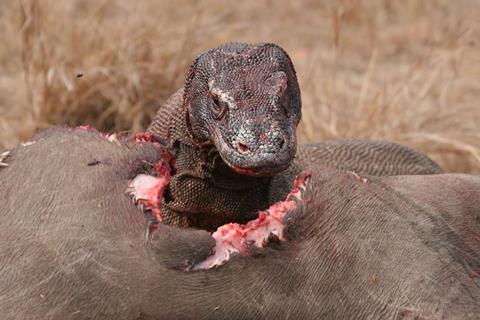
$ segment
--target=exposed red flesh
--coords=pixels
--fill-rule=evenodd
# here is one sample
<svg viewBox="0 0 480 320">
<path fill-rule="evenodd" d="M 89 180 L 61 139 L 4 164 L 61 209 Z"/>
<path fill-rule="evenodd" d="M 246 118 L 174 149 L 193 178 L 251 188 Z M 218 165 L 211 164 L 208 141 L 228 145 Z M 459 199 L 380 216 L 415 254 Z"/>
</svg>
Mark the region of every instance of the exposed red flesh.
<svg viewBox="0 0 480 320">
<path fill-rule="evenodd" d="M 146 142 L 153 143 L 158 147 L 162 154 L 162 158 L 154 166 L 156 176 L 146 175 L 148 174 L 139 174 L 132 180 L 127 189 L 127 193 L 131 195 L 135 204 L 140 207 L 143 211 L 150 210 L 152 214 L 160 224 L 163 220 L 160 207 L 164 192 L 169 183 L 173 159 L 170 153 L 166 150 L 158 143 L 154 141 L 153 135 L 146 133 L 139 133 L 134 135 L 132 140 L 135 142 Z"/>
<path fill-rule="evenodd" d="M 296 206 L 295 198 L 302 201 L 302 190 L 305 190 L 309 178 L 311 174 L 306 171 L 295 179 L 294 187 L 285 200 L 275 204 L 265 211 L 259 212 L 258 218 L 250 221 L 245 224 L 231 223 L 220 227 L 212 235 L 216 242 L 213 255 L 209 256 L 206 260 L 194 266 L 193 270 L 209 269 L 223 264 L 229 260 L 230 256 L 237 254 L 249 254 L 248 247 L 254 247 L 261 248 L 266 246 L 268 238 L 273 234 L 280 240 L 285 240 L 283 235 L 284 225 L 283 220 L 287 213 L 292 211 Z"/>
<path fill-rule="evenodd" d="M 156 177 L 144 174 L 137 175 L 129 185 L 127 192 L 132 196 L 134 201 L 143 211 L 150 210 L 159 222 L 163 220 L 160 208 L 160 205 L 164 190 L 169 185 L 169 174 L 162 176 Z"/>
</svg>

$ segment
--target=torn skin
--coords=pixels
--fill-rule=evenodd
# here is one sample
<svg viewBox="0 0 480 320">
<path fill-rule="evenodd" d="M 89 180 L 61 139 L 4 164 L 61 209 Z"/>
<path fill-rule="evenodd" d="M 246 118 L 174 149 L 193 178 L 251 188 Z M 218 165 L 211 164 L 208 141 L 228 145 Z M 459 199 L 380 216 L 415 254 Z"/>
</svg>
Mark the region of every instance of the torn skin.
<svg viewBox="0 0 480 320">
<path fill-rule="evenodd" d="M 156 177 L 144 174 L 137 175 L 126 190 L 133 198 L 134 203 L 143 211 L 150 210 L 159 223 L 163 222 L 162 213 L 161 215 L 160 205 L 164 190 L 169 185 L 169 175 L 162 177 Z"/>
<path fill-rule="evenodd" d="M 213 255 L 209 256 L 206 260 L 195 265 L 192 270 L 204 270 L 223 265 L 229 260 L 232 255 L 239 254 L 250 255 L 249 247 L 263 248 L 267 246 L 269 238 L 273 235 L 282 241 L 286 240 L 283 234 L 285 226 L 283 221 L 286 215 L 297 207 L 295 199 L 303 201 L 303 194 L 309 181 L 311 174 L 310 172 L 304 172 L 295 178 L 294 187 L 284 201 L 277 202 L 268 209 L 264 211 L 260 211 L 257 218 L 245 224 L 231 223 L 220 227 L 212 235 L 216 242 Z"/>
<path fill-rule="evenodd" d="M 173 164 L 173 159 L 170 153 L 163 148 L 160 143 L 156 142 L 152 134 L 140 133 L 133 136 L 133 142 L 138 143 L 146 142 L 153 143 L 158 147 L 161 152 L 162 156 L 161 160 L 156 163 L 153 167 L 157 176 L 153 176 L 145 174 L 139 174 L 132 180 L 127 189 L 127 193 L 132 197 L 134 203 L 143 211 L 150 211 L 153 216 L 156 220 L 156 224 L 161 223 L 163 220 L 160 207 L 164 192 L 168 185 L 169 185 L 171 172 Z"/>
</svg>

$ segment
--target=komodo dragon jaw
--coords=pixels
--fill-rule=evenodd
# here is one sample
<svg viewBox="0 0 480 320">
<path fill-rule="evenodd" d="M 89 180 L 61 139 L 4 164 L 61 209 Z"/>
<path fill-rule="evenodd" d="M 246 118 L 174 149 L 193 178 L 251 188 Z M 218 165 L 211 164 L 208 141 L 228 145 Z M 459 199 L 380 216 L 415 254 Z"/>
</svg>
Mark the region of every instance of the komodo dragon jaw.
<svg viewBox="0 0 480 320">
<path fill-rule="evenodd" d="M 296 128 L 301 116 L 301 105 L 300 92 L 293 65 L 286 52 L 275 44 L 263 44 L 251 45 L 239 43 L 230 43 L 210 50 L 200 55 L 193 63 L 186 80 L 183 101 L 191 136 L 199 143 L 212 143 L 218 151 L 223 161 L 237 173 L 252 175 L 271 175 L 283 171 L 291 164 L 296 152 Z"/>
<path fill-rule="evenodd" d="M 260 150 L 251 151 L 244 142 L 238 142 L 248 140 L 237 138 L 246 130 L 240 130 L 240 134 L 233 141 L 233 145 L 237 146 L 238 151 L 232 151 L 232 145 L 227 141 L 219 130 L 215 130 L 214 137 L 215 145 L 223 162 L 235 172 L 242 175 L 261 176 L 271 176 L 283 171 L 288 168 L 293 160 L 296 153 L 296 123 L 291 122 L 289 125 L 285 125 L 283 130 L 288 133 L 278 138 L 279 146 L 272 146 L 271 142 L 260 146 Z M 268 128 L 259 129 L 263 132 L 272 132 L 272 136 L 282 130 L 277 129 L 278 125 L 273 124 Z M 261 137 L 264 133 L 255 133 L 249 132 L 247 135 L 255 136 L 257 134 Z M 258 127 L 263 127 L 259 123 Z"/>
</svg>

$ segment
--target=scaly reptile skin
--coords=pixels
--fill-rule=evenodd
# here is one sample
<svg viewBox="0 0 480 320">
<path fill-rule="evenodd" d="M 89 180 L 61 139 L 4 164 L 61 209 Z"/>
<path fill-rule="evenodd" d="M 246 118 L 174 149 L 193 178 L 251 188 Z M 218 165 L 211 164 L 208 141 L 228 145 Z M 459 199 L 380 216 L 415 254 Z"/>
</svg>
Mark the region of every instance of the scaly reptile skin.
<svg viewBox="0 0 480 320">
<path fill-rule="evenodd" d="M 301 104 L 300 91 L 292 62 L 287 53 L 275 44 L 256 44 L 230 43 L 209 50 L 198 57 L 193 63 L 187 75 L 185 85 L 168 99 L 146 131 L 157 136 L 176 156 L 175 171 L 164 199 L 162 209 L 165 223 L 212 230 L 228 222 L 245 222 L 252 218 L 252 214 L 267 207 L 282 194 L 283 186 L 276 186 L 279 181 L 288 184 L 291 175 L 284 170 L 290 167 L 290 173 L 313 162 L 364 174 L 379 175 L 429 174 L 442 172 L 439 166 L 426 156 L 403 146 L 387 142 L 360 140 L 337 140 L 311 145 L 300 146 L 296 155 L 296 127 L 301 117 Z"/>
</svg>

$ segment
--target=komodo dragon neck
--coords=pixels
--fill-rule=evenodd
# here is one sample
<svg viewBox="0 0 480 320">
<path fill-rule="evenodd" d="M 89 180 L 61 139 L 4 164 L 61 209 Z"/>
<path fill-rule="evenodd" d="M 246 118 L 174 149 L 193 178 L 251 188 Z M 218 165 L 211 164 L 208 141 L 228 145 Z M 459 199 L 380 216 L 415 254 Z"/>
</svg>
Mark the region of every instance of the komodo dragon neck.
<svg viewBox="0 0 480 320">
<path fill-rule="evenodd" d="M 176 158 L 174 171 L 162 205 L 162 210 L 165 223 L 186 227 L 195 227 L 209 230 L 213 230 L 220 225 L 231 222 L 238 222 L 243 223 L 253 218 L 254 213 L 268 207 L 268 191 L 271 178 L 243 175 L 233 172 L 222 160 L 212 145 L 198 143 L 192 135 L 183 106 L 183 87 L 169 98 L 147 130 L 147 132 L 155 134 L 158 138 L 164 142 Z"/>
</svg>

